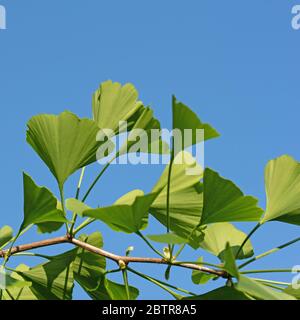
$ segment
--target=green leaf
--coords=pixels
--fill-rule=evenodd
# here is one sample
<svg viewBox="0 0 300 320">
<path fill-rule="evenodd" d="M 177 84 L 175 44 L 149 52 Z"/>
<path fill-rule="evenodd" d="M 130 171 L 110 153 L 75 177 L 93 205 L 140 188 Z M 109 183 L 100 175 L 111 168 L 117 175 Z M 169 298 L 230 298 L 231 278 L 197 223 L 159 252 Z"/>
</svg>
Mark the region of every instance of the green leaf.
<svg viewBox="0 0 300 320">
<path fill-rule="evenodd" d="M 158 120 L 153 117 L 153 110 L 150 108 L 141 106 L 134 116 L 133 122 L 133 126 L 129 128 L 130 132 L 128 136 L 125 144 L 120 148 L 119 153 L 121 155 L 127 153 L 136 152 L 160 154 L 166 154 L 170 153 L 168 144 L 162 141 L 160 134 L 157 136 L 152 136 L 153 130 L 160 130 L 160 124 Z M 146 141 L 146 143 L 142 142 Z"/>
<path fill-rule="evenodd" d="M 283 291 L 284 292 L 289 295 L 293 296 L 297 299 L 299 300 L 300 298 L 300 289 L 299 284 L 300 284 L 298 280 L 298 282 L 294 284 L 298 287 L 294 287 L 293 289 L 293 285 L 290 285 L 286 287 Z"/>
<path fill-rule="evenodd" d="M 207 167 L 204 174 L 204 205 L 201 224 L 205 224 L 219 222 L 248 221 L 258 221 L 263 213 L 263 210 L 257 206 L 257 199 L 250 196 L 245 196 L 241 191 L 234 183 L 219 176 L 220 175 Z"/>
<path fill-rule="evenodd" d="M 101 84 L 99 89 L 94 93 L 92 102 L 93 108 L 93 117 L 96 122 L 101 129 L 110 129 L 118 133 L 119 122 L 128 120 L 142 107 L 142 103 L 138 101 L 138 92 L 132 84 L 128 83 L 123 86 L 119 83 L 113 82 L 109 80 Z"/>
<path fill-rule="evenodd" d="M 209 124 L 203 123 L 201 121 L 195 113 L 188 107 L 182 103 L 176 100 L 177 99 L 173 96 L 172 104 L 173 110 L 173 129 L 179 129 L 181 133 L 182 139 L 182 143 L 183 149 L 200 142 L 214 138 L 219 137 L 219 133 L 211 126 Z M 185 133 L 184 129 L 192 129 L 191 141 L 189 143 L 184 139 Z M 196 129 L 204 129 L 204 137 L 196 135 Z"/>
<path fill-rule="evenodd" d="M 134 190 L 121 198 L 112 206 L 101 208 L 89 210 L 83 212 L 83 216 L 86 216 L 100 220 L 107 224 L 111 228 L 116 231 L 120 231 L 128 233 L 134 233 L 146 227 L 148 222 L 148 211 L 150 206 L 153 202 L 157 196 L 157 193 L 148 194 L 144 196 L 142 190 Z"/>
<path fill-rule="evenodd" d="M 237 289 L 254 297 L 258 299 L 265 300 L 295 300 L 294 296 L 289 295 L 286 293 L 274 290 L 250 278 L 240 275 L 239 282 L 238 280 L 238 284 L 236 287 Z"/>
<path fill-rule="evenodd" d="M 57 209 L 58 203 L 57 199 L 53 195 L 49 190 L 44 187 L 37 186 L 30 176 L 24 173 L 23 172 L 24 194 L 24 219 L 20 229 L 20 231 L 32 224 L 36 224 L 39 228 L 41 232 L 49 232 L 56 231 L 61 225 L 67 221 L 63 214 L 61 210 Z M 55 225 L 51 224 L 50 225 L 47 223 L 55 223 Z"/>
<path fill-rule="evenodd" d="M 265 172 L 265 181 L 267 200 L 267 206 L 265 215 L 260 223 L 263 223 L 272 220 L 276 220 L 293 224 L 300 225 L 300 163 L 296 161 L 290 156 L 284 155 L 269 162 L 266 167 Z"/>
<path fill-rule="evenodd" d="M 51 171 L 58 182 L 60 189 L 62 189 L 65 182 L 69 176 L 79 169 L 87 165 L 96 161 L 96 153 L 100 143 L 96 141 L 96 137 L 99 130 L 98 126 L 94 121 L 87 119 L 80 119 L 71 112 L 64 112 L 59 115 L 41 115 L 35 116 L 28 122 L 27 141 L 42 159 Z"/>
<path fill-rule="evenodd" d="M 175 157 L 172 170 L 170 185 L 170 227 L 172 231 L 180 237 L 186 239 L 190 236 L 192 232 L 199 224 L 202 212 L 203 196 L 201 188 L 200 180 L 203 174 L 203 170 L 197 163 L 190 153 L 184 151 L 180 153 Z M 166 226 L 167 222 L 166 206 L 167 200 L 167 189 L 169 165 L 167 165 L 158 182 L 152 191 L 155 192 L 162 190 L 151 206 L 150 213 L 161 223 Z M 189 242 L 190 245 L 194 248 L 198 248 L 203 233 L 197 229 L 193 234 Z M 183 160 L 181 165 L 179 160 Z"/>
<path fill-rule="evenodd" d="M 225 287 L 221 287 L 214 290 L 198 296 L 194 296 L 183 298 L 183 300 L 249 300 L 249 299 L 246 295 L 232 287 L 224 286 Z"/>
<path fill-rule="evenodd" d="M 205 284 L 210 280 L 214 278 L 215 276 L 211 274 L 207 274 L 197 270 L 193 270 L 192 275 L 192 282 L 195 284 Z M 196 261 L 201 263 L 203 261 L 203 257 L 201 257 L 197 259 L 198 260 Z"/>
<path fill-rule="evenodd" d="M 74 255 L 72 252 L 67 259 L 65 254 L 60 255 L 55 257 L 50 261 L 46 263 L 41 264 L 26 271 L 16 271 L 23 279 L 32 283 L 31 289 L 34 294 L 43 300 L 68 300 L 72 299 L 72 294 L 74 283 L 72 268 L 72 264 L 71 263 L 74 259 Z"/>
<path fill-rule="evenodd" d="M 70 198 L 66 200 L 66 209 L 72 212 L 76 213 L 80 215 L 82 215 L 84 211 L 89 210 L 92 208 L 90 207 L 84 203 L 77 199 L 73 198 Z"/>
<path fill-rule="evenodd" d="M 226 248 L 226 243 L 228 242 L 235 256 L 241 245 L 246 238 L 246 234 L 234 227 L 232 224 L 224 222 L 225 223 L 217 223 L 206 226 L 208 227 L 203 231 L 204 235 L 204 238 L 200 245 L 203 249 L 213 254 L 223 260 L 223 255 Z M 243 259 L 251 257 L 254 253 L 252 245 L 249 239 L 239 254 L 238 259 Z"/>
<path fill-rule="evenodd" d="M 31 282 L 27 281 L 19 280 L 20 279 L 15 279 L 11 274 L 6 272 L 2 266 L 0 266 L 0 290 L 10 290 L 16 288 L 20 289 L 31 285 Z"/>
<path fill-rule="evenodd" d="M 13 238 L 13 229 L 9 226 L 3 226 L 0 230 L 0 248 Z"/>
<path fill-rule="evenodd" d="M 239 279 L 240 275 L 239 274 L 238 268 L 235 261 L 235 257 L 233 253 L 229 243 L 227 241 L 225 249 L 223 253 L 224 265 L 224 269 L 232 276 L 238 279 Z"/>
<path fill-rule="evenodd" d="M 117 283 L 107 279 L 108 278 L 103 278 L 101 282 L 96 290 L 93 290 L 87 291 L 88 295 L 94 300 L 127 300 L 127 298 L 126 287 L 122 284 Z M 135 287 L 129 286 L 129 288 L 130 296 L 131 300 L 135 300 L 138 296 L 139 295 L 139 291 Z"/>
<path fill-rule="evenodd" d="M 39 294 L 35 287 L 31 286 L 32 282 L 25 282 L 31 284 L 21 288 L 15 287 L 10 288 L 9 291 L 9 295 L 6 291 L 2 291 L 2 300 L 12 300 L 12 298 L 15 300 L 41 300 L 46 298 L 44 296 Z M 16 272 L 22 272 L 27 271 L 31 268 L 23 264 L 22 264 L 17 267 L 15 271 L 11 273 L 11 277 L 19 281 L 24 281 L 23 277 Z"/>
<path fill-rule="evenodd" d="M 182 238 L 177 235 L 173 233 L 165 233 L 167 234 L 151 235 L 147 235 L 147 238 L 155 242 L 161 243 L 174 244 L 182 244 L 187 242 L 187 240 Z"/>
<path fill-rule="evenodd" d="M 80 248 L 75 249 L 76 257 L 72 265 L 75 279 L 86 292 L 97 289 L 103 278 L 106 266 L 106 262 L 105 258 L 99 255 L 90 252 Z M 95 232 L 88 236 L 86 235 L 82 235 L 78 238 L 82 241 L 99 248 L 103 248 L 103 241 L 102 236 L 100 232 Z"/>
</svg>

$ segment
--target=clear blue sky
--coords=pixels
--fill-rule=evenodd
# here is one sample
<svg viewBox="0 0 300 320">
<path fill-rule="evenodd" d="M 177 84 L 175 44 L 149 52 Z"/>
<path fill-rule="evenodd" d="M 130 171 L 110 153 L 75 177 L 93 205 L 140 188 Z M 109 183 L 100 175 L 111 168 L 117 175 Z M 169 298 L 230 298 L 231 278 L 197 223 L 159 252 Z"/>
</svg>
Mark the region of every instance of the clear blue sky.
<svg viewBox="0 0 300 320">
<path fill-rule="evenodd" d="M 142 1 L 138 0 L 122 1 L 26 0 L 22 1 L 0 0 L 7 10 L 7 31 L 0 30 L 0 101 L 2 120 L 0 128 L 2 147 L 0 162 L 1 166 L 1 225 L 8 224 L 17 229 L 22 218 L 22 170 L 28 172 L 38 184 L 47 186 L 57 192 L 55 182 L 44 165 L 25 142 L 26 123 L 30 117 L 38 113 L 59 113 L 67 108 L 82 116 L 91 116 L 91 95 L 101 81 L 110 79 L 124 83 L 131 82 L 138 88 L 142 100 L 153 107 L 163 126 L 167 128 L 170 124 L 171 109 L 170 102 L 173 93 L 197 112 L 202 119 L 213 124 L 223 136 L 206 144 L 206 164 L 237 183 L 244 192 L 259 197 L 261 206 L 265 204 L 263 173 L 266 162 L 279 155 L 287 153 L 300 160 L 299 135 L 300 101 L 299 96 L 300 32 L 291 28 L 291 8 L 297 1 L 258 0 L 246 1 L 235 0 L 221 1 L 198 0 L 182 1 Z M 90 205 L 108 204 L 135 187 L 150 191 L 162 171 L 162 167 L 130 166 L 112 166 L 91 197 Z M 271 223 L 258 232 L 253 241 L 258 253 L 299 235 L 299 227 Z M 135 245 L 135 255 L 145 254 L 145 246 L 135 236 L 115 235 L 99 222 L 95 229 L 103 231 L 105 248 L 121 253 L 130 245 Z M 290 267 L 300 263 L 299 244 L 283 252 L 253 265 L 269 267 L 276 263 L 277 267 Z M 130 277 L 131 282 L 142 291 L 140 298 L 170 298 L 165 293 L 135 277 Z M 190 272 L 181 270 L 173 273 L 170 282 L 203 293 L 206 288 L 190 285 Z M 161 267 L 140 266 L 136 267 L 157 277 L 163 274 Z M 85 188 L 99 169 L 96 165 L 88 171 Z M 78 179 L 76 175 L 68 183 L 67 191 L 70 196 L 74 195 L 72 184 Z M 37 239 L 33 231 L 24 236 L 23 242 Z M 187 251 L 185 258 L 200 256 L 202 252 Z M 273 275 L 274 279 L 291 280 L 292 275 Z M 87 298 L 80 289 L 76 288 L 75 298 Z M 152 233 L 160 230 L 152 219 L 153 224 L 147 232 Z M 239 224 L 246 232 L 252 225 Z M 31 259 L 27 263 L 32 266 L 40 261 Z M 205 254 L 206 259 L 216 260 Z M 59 251 L 66 249 L 60 246 Z"/>
</svg>

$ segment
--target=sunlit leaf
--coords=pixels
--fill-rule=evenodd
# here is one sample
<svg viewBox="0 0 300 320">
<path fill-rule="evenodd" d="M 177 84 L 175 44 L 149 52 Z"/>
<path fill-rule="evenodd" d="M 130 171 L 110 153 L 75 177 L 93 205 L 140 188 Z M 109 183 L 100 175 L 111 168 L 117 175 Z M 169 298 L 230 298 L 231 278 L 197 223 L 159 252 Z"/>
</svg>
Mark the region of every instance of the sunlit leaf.
<svg viewBox="0 0 300 320">
<path fill-rule="evenodd" d="M 31 282 L 29 281 L 25 281 L 12 277 L 11 273 L 7 272 L 1 265 L 0 267 L 0 289 L 3 290 L 10 290 L 14 288 L 18 288 L 18 289 L 26 287 L 31 285 Z"/>
<path fill-rule="evenodd" d="M 66 209 L 75 213 L 82 215 L 83 212 L 87 210 L 91 209 L 89 206 L 77 199 L 73 198 L 70 198 L 66 200 Z"/>
<path fill-rule="evenodd" d="M 283 288 L 283 292 L 284 292 L 289 295 L 293 296 L 297 299 L 300 300 L 300 283 L 299 281 L 297 282 L 292 284 L 288 286 L 284 289 Z"/>
<path fill-rule="evenodd" d="M 245 196 L 237 186 L 229 180 L 222 178 L 219 174 L 208 168 L 204 172 L 204 204 L 201 224 L 205 224 L 219 222 L 249 221 L 258 221 L 263 213 L 263 210 L 257 206 L 258 200 L 250 196 Z"/>
<path fill-rule="evenodd" d="M 238 268 L 236 264 L 235 257 L 229 243 L 227 241 L 226 246 L 224 252 L 223 251 L 224 268 L 230 275 L 238 279 L 239 279 L 240 275 L 239 274 Z"/>
<path fill-rule="evenodd" d="M 286 293 L 282 292 L 272 289 L 269 287 L 260 283 L 253 279 L 240 275 L 239 281 L 236 288 L 241 291 L 250 295 L 258 299 L 265 300 L 295 300 L 294 296 L 289 295 Z"/>
<path fill-rule="evenodd" d="M 10 240 L 13 238 L 13 229 L 9 226 L 2 226 L 4 227 L 0 228 L 0 248 L 4 245 Z"/>
<path fill-rule="evenodd" d="M 154 130 L 160 131 L 160 124 L 158 120 L 153 117 L 153 110 L 150 108 L 141 106 L 134 116 L 133 123 L 132 127 L 128 128 L 129 132 L 126 143 L 121 147 L 119 151 L 120 155 L 127 153 L 136 152 L 146 153 L 163 154 L 167 154 L 170 152 L 168 144 L 161 139 L 161 135 L 153 135 Z"/>
<path fill-rule="evenodd" d="M 202 212 L 203 197 L 201 187 L 200 180 L 202 177 L 203 171 L 194 158 L 189 153 L 185 151 L 176 155 L 172 169 L 170 188 L 170 227 L 172 231 L 180 237 L 186 239 L 190 236 L 192 232 L 199 224 Z M 165 226 L 167 225 L 167 214 L 166 210 L 167 196 L 167 188 L 169 165 L 167 165 L 159 180 L 153 190 L 154 193 L 162 190 L 150 208 L 150 213 Z M 202 236 L 202 232 L 196 230 L 193 234 L 189 242 L 190 245 L 195 248 L 199 247 L 200 240 Z M 182 160 L 181 165 L 179 160 Z"/>
<path fill-rule="evenodd" d="M 176 100 L 177 99 L 173 96 L 172 107 L 173 105 L 173 129 L 179 129 L 181 133 L 182 137 L 182 143 L 183 149 L 195 144 L 214 138 L 218 137 L 219 133 L 211 126 L 209 124 L 203 123 L 201 121 L 195 113 L 188 107 L 184 104 Z M 191 137 L 190 141 L 184 138 L 186 129 L 191 129 Z M 204 137 L 201 135 L 197 135 L 197 130 L 201 129 L 204 130 Z"/>
<path fill-rule="evenodd" d="M 224 260 L 223 257 L 224 251 L 226 247 L 226 243 L 229 243 L 234 255 L 236 255 L 239 248 L 245 239 L 247 235 L 233 226 L 232 224 L 224 222 L 225 223 L 217 223 L 208 225 L 204 231 L 203 229 L 204 238 L 200 245 L 203 249 L 217 256 L 222 260 Z M 254 253 L 250 240 L 248 240 L 243 247 L 242 251 L 239 254 L 238 259 L 243 259 L 251 257 Z"/>
<path fill-rule="evenodd" d="M 50 261 L 24 271 L 16 271 L 22 278 L 32 283 L 32 292 L 36 294 L 40 299 L 47 300 L 68 300 L 72 299 L 72 294 L 74 283 L 72 268 L 72 263 L 71 263 L 74 259 L 74 254 L 70 254 L 67 258 L 65 254 L 54 257 L 51 261 Z"/>
<path fill-rule="evenodd" d="M 40 231 L 51 232 L 57 230 L 61 225 L 67 221 L 63 214 L 61 210 L 57 209 L 58 204 L 57 200 L 51 192 L 46 188 L 37 186 L 30 176 L 24 173 L 23 175 L 24 191 L 24 219 L 20 229 L 21 230 L 32 224 L 35 224 L 39 227 Z M 51 224 L 47 225 L 49 223 L 55 223 L 55 225 Z"/>
<path fill-rule="evenodd" d="M 83 216 L 87 216 L 93 218 L 101 220 L 105 223 L 111 228 L 116 231 L 120 231 L 128 233 L 133 233 L 145 228 L 148 222 L 148 214 L 149 208 L 157 196 L 157 193 L 145 195 L 139 190 L 135 190 L 121 198 L 112 206 L 101 208 L 88 210 L 83 212 Z"/>
<path fill-rule="evenodd" d="M 183 300 L 248 300 L 250 299 L 246 295 L 232 287 L 224 286 L 225 287 L 221 287 L 214 290 L 198 296 L 192 296 L 184 298 Z"/>
<path fill-rule="evenodd" d="M 182 244 L 187 242 L 187 240 L 183 238 L 182 238 L 177 235 L 173 233 L 165 233 L 167 234 L 150 235 L 146 235 L 148 236 L 146 237 L 155 242 L 161 243 L 174 244 Z"/>
<path fill-rule="evenodd" d="M 35 116 L 28 121 L 27 141 L 33 148 L 49 168 L 57 180 L 61 189 L 69 176 L 77 170 L 91 163 L 96 161 L 96 153 L 100 143 L 96 141 L 96 137 L 99 130 L 98 126 L 94 121 L 87 119 L 80 119 L 72 113 L 66 111 L 57 116 L 55 115 L 39 115 Z"/>
<path fill-rule="evenodd" d="M 206 284 L 207 282 L 215 277 L 214 275 L 205 273 L 201 271 L 195 270 L 193 270 L 192 275 L 192 282 L 195 284 Z M 197 259 L 197 262 L 201 264 L 198 265 L 201 265 L 202 260 L 203 262 L 203 257 L 201 257 Z"/>
<path fill-rule="evenodd" d="M 127 121 L 142 107 L 142 103 L 138 99 L 138 92 L 132 84 L 128 83 L 123 86 L 119 83 L 113 82 L 109 80 L 101 84 L 99 89 L 94 93 L 93 98 L 93 117 L 96 122 L 101 129 L 110 129 L 118 133 L 119 121 Z"/>
<path fill-rule="evenodd" d="M 36 286 L 31 286 L 32 282 L 26 282 L 30 284 L 21 288 L 15 287 L 10 288 L 9 290 L 9 294 L 5 291 L 3 289 L 2 294 L 2 299 L 7 300 L 41 300 L 46 298 L 44 296 L 39 294 L 35 287 Z M 22 272 L 27 271 L 31 268 L 23 264 L 20 264 L 16 269 L 16 271 L 12 272 L 11 275 L 14 279 L 21 281 L 25 281 L 23 277 L 17 273 L 18 271 Z"/>
<path fill-rule="evenodd" d="M 267 198 L 267 206 L 265 215 L 262 220 L 262 223 L 272 220 L 277 220 L 288 223 L 300 225 L 300 163 L 296 161 L 290 156 L 284 155 L 269 162 L 266 167 L 265 172 L 265 182 Z"/>
</svg>

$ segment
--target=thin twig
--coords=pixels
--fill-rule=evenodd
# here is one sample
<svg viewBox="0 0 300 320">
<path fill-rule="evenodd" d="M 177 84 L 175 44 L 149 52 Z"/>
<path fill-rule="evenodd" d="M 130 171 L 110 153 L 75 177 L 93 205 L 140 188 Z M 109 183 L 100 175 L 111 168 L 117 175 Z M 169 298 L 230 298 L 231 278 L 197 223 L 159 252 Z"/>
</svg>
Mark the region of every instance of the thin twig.
<svg viewBox="0 0 300 320">
<path fill-rule="evenodd" d="M 104 250 L 69 236 L 63 236 L 54 238 L 17 246 L 13 247 L 10 252 L 10 255 L 17 253 L 31 250 L 39 248 L 65 243 L 69 243 L 93 253 L 100 255 L 116 262 L 122 261 L 127 264 L 132 263 L 148 263 L 169 265 L 186 268 L 190 269 L 197 270 L 204 273 L 213 274 L 220 277 L 227 278 L 228 276 L 227 272 L 223 270 L 214 269 L 199 265 L 190 263 L 181 263 L 178 261 L 170 262 L 160 258 L 145 257 L 141 257 L 121 256 Z M 9 250 L 0 250 L 0 257 L 5 258 Z"/>
</svg>

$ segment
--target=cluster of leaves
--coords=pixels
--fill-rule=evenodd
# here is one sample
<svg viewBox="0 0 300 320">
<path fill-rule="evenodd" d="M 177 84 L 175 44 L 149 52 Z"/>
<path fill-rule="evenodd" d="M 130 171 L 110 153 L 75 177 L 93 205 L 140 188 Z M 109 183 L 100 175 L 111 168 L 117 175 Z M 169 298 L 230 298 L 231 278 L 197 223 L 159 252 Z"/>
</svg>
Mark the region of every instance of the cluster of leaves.
<svg viewBox="0 0 300 320">
<path fill-rule="evenodd" d="M 118 136 L 119 121 L 128 121 L 128 145 L 133 145 L 129 135 L 133 128 L 148 130 L 160 128 L 160 122 L 153 117 L 153 111 L 138 100 L 138 93 L 131 84 L 123 85 L 109 81 L 103 83 L 93 96 L 93 119 L 81 119 L 71 112 L 64 112 L 59 115 L 36 115 L 28 122 L 27 141 L 47 166 L 57 181 L 59 193 L 59 201 L 48 188 L 38 186 L 29 175 L 23 173 L 24 189 L 24 219 L 17 233 L 13 237 L 13 231 L 8 225 L 0 229 L 0 249 L 6 249 L 0 274 L 0 299 L 8 300 L 27 299 L 71 299 L 74 283 L 78 283 L 92 299 L 136 299 L 139 293 L 137 289 L 128 285 L 127 271 L 132 272 L 168 291 L 174 298 L 195 299 L 295 299 L 300 297 L 300 292 L 289 285 L 282 285 L 271 280 L 248 278 L 242 268 L 254 261 L 275 251 L 275 249 L 256 257 L 249 237 L 262 225 L 273 220 L 300 226 L 300 164 L 292 158 L 286 155 L 270 161 L 266 166 L 265 175 L 267 206 L 265 211 L 258 207 L 255 197 L 245 195 L 234 183 L 222 177 L 210 168 L 201 168 L 191 154 L 183 150 L 166 149 L 161 140 L 155 142 L 162 146 L 160 152 L 170 152 L 171 160 L 150 193 L 146 194 L 141 190 L 134 190 L 124 195 L 109 207 L 91 208 L 84 202 L 110 163 L 105 166 L 80 201 L 80 190 L 85 168 L 96 161 L 96 152 L 103 142 L 97 141 L 96 136 L 100 129 L 109 128 Z M 34 254 L 48 261 L 31 268 L 23 264 L 14 269 L 8 267 L 12 247 L 18 238 L 36 224 L 39 233 L 51 233 L 59 230 L 65 225 L 69 235 L 75 238 L 82 229 L 99 219 L 115 232 L 136 233 L 158 255 L 170 264 L 165 275 L 168 281 L 171 265 L 179 264 L 177 258 L 186 246 L 193 247 L 197 256 L 193 263 L 223 270 L 228 275 L 224 286 L 205 294 L 184 296 L 172 291 L 188 292 L 141 273 L 124 265 L 115 270 L 107 270 L 105 257 L 80 248 L 76 248 L 56 256 Z M 210 125 L 202 122 L 195 113 L 174 97 L 172 102 L 173 114 L 173 129 L 179 129 L 184 137 L 185 129 L 204 129 L 204 139 L 208 140 L 219 137 L 218 132 Z M 65 199 L 64 184 L 71 175 L 81 169 L 81 174 L 75 198 Z M 141 233 L 148 225 L 149 213 L 166 228 L 166 233 L 145 236 Z M 78 239 L 98 248 L 103 248 L 102 235 L 98 231 L 89 235 L 81 234 Z M 204 284 L 216 278 L 216 275 L 194 269 L 191 280 L 196 284 Z M 256 226 L 248 236 L 234 226 L 233 222 L 257 222 Z M 199 255 L 199 250 L 204 250 L 219 258 L 220 263 L 216 265 L 204 262 Z M 107 278 L 110 272 L 123 272 L 124 284 L 115 283 Z M 156 243 L 164 243 L 167 247 L 161 252 L 154 247 Z M 196 169 L 197 175 L 186 175 L 186 169 Z M 125 153 L 128 149 L 120 148 L 116 158 Z M 237 260 L 249 259 L 238 267 Z M 198 143 L 198 137 L 194 134 L 192 144 Z M 299 238 L 282 247 L 300 240 Z M 178 244 L 179 250 L 174 252 Z M 81 224 L 77 225 L 79 217 Z"/>
</svg>

